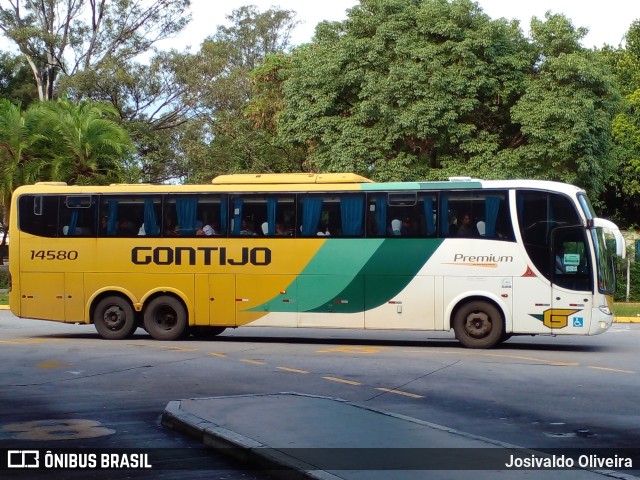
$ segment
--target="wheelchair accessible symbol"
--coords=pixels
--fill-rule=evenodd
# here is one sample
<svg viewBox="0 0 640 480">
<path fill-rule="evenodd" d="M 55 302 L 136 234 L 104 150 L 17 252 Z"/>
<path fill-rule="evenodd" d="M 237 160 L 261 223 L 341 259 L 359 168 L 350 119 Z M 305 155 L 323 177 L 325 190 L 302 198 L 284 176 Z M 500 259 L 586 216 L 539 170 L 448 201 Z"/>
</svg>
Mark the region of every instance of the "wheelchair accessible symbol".
<svg viewBox="0 0 640 480">
<path fill-rule="evenodd" d="M 579 327 L 579 328 L 584 326 L 584 319 L 581 317 L 575 317 L 573 320 L 573 327 Z"/>
</svg>

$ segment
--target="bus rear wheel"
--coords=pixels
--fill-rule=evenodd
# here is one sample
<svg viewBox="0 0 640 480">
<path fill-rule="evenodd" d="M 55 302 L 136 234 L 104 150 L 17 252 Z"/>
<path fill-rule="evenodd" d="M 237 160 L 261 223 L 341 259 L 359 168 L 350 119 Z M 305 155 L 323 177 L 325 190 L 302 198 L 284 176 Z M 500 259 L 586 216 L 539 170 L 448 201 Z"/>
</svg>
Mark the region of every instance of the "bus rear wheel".
<svg viewBox="0 0 640 480">
<path fill-rule="evenodd" d="M 504 329 L 504 322 L 501 312 L 492 304 L 485 301 L 478 300 L 469 302 L 461 306 L 457 311 L 453 320 L 453 326 L 456 337 L 466 348 L 491 348 L 500 342 L 502 338 Z"/>
<path fill-rule="evenodd" d="M 119 340 L 127 338 L 132 335 L 136 328 L 136 323 L 134 311 L 132 305 L 124 298 L 117 296 L 110 296 L 99 301 L 94 310 L 93 317 L 93 322 L 97 331 L 104 339 L 113 340 Z"/>
<path fill-rule="evenodd" d="M 175 340 L 181 337 L 186 332 L 187 326 L 187 312 L 182 302 L 174 297 L 165 295 L 152 299 L 145 310 L 143 319 L 144 327 L 153 338 L 159 340 Z"/>
</svg>

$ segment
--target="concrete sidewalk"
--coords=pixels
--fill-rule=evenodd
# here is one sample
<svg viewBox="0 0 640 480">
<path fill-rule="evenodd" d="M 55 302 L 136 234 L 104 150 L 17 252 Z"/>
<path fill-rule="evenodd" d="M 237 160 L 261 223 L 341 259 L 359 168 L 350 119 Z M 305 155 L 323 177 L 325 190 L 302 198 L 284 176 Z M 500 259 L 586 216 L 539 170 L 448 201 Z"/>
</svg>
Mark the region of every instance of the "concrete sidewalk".
<svg viewBox="0 0 640 480">
<path fill-rule="evenodd" d="M 162 422 L 164 426 L 191 435 L 205 444 L 248 463 L 250 468 L 260 468 L 279 478 L 306 478 L 330 480 L 424 479 L 464 479 L 491 480 L 498 478 L 539 480 L 551 478 L 562 480 L 592 480 L 608 478 L 638 478 L 622 471 L 573 469 L 509 469 L 505 466 L 512 458 L 550 457 L 544 454 L 412 418 L 359 406 L 343 400 L 292 393 L 188 399 L 170 402 L 164 412 Z"/>
</svg>

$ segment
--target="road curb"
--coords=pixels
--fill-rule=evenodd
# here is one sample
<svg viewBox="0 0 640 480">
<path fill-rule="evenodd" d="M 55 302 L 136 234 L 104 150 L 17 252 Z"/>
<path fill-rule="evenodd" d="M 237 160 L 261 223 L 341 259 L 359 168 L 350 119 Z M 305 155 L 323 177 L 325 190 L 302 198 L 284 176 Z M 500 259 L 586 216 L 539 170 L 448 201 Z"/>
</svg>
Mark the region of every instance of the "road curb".
<svg viewBox="0 0 640 480">
<path fill-rule="evenodd" d="M 640 323 L 640 317 L 615 317 L 614 323 Z"/>
<path fill-rule="evenodd" d="M 262 444 L 252 439 L 202 419 L 185 411 L 180 408 L 181 401 L 170 401 L 164 411 L 161 420 L 163 426 L 188 435 L 207 446 L 247 464 L 278 478 L 290 480 L 342 480 L 338 477 L 323 470 L 318 470 L 313 466 L 291 456 Z"/>
</svg>

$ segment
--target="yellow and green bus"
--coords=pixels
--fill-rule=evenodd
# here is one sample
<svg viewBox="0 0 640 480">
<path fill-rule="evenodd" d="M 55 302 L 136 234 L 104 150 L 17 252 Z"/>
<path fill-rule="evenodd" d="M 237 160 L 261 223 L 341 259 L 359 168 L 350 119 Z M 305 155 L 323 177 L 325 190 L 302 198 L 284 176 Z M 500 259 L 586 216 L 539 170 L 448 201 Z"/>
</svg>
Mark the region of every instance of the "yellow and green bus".
<svg viewBox="0 0 640 480">
<path fill-rule="evenodd" d="M 46 182 L 18 188 L 13 195 L 10 219 L 10 308 L 17 317 L 76 323 L 92 323 L 104 339 L 124 339 L 141 327 L 157 340 L 173 340 L 188 335 L 216 335 L 231 327 L 256 326 L 454 331 L 457 339 L 468 348 L 490 348 L 513 335 L 562 334 L 593 335 L 607 331 L 613 320 L 610 304 L 615 285 L 612 257 L 624 254 L 624 242 L 615 224 L 597 217 L 584 191 L 568 184 L 533 180 L 485 181 L 462 177 L 440 182 L 376 183 L 355 174 L 243 174 L 217 176 L 210 185 L 154 185 L 68 186 L 63 183 Z"/>
</svg>

